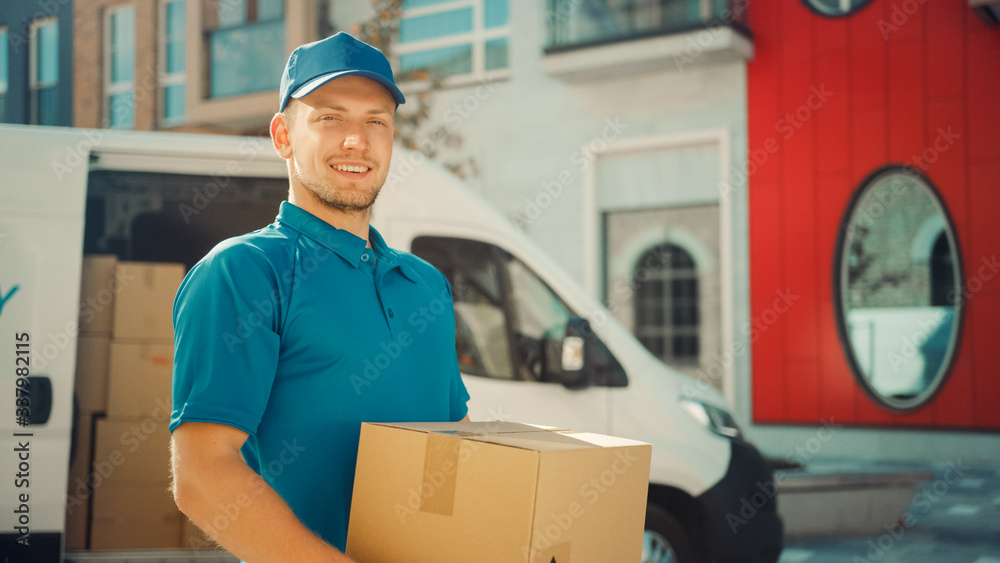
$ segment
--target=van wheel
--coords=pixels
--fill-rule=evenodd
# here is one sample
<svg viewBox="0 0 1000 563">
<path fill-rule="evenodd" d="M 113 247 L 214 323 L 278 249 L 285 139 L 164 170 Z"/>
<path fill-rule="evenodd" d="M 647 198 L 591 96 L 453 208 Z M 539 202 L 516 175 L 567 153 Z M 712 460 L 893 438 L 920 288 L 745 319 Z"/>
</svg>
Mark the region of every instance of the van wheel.
<svg viewBox="0 0 1000 563">
<path fill-rule="evenodd" d="M 673 515 L 656 505 L 647 506 L 641 563 L 696 563 L 696 559 L 685 529 Z"/>
</svg>

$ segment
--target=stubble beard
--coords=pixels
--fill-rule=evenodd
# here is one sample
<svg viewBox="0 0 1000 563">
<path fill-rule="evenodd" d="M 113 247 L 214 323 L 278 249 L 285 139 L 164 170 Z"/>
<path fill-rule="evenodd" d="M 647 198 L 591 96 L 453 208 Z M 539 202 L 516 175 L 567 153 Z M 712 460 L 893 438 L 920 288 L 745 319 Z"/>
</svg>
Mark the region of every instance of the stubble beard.
<svg viewBox="0 0 1000 563">
<path fill-rule="evenodd" d="M 370 209 L 376 200 L 381 190 L 381 185 L 368 193 L 346 194 L 339 190 L 332 180 L 323 178 L 315 178 L 303 175 L 296 164 L 292 170 L 293 174 L 303 186 L 316 196 L 319 202 L 328 207 L 337 211 L 350 214 L 358 214 Z"/>
</svg>

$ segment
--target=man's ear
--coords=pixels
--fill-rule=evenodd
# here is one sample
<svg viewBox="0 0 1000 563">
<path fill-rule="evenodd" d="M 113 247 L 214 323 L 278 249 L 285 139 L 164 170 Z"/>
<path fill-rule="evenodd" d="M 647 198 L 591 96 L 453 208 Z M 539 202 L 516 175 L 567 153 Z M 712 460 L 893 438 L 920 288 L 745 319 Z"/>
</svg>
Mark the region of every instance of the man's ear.
<svg viewBox="0 0 1000 563">
<path fill-rule="evenodd" d="M 286 116 L 281 113 L 276 113 L 272 118 L 270 125 L 270 134 L 273 146 L 278 154 L 284 159 L 289 160 L 292 156 L 292 152 L 286 120 Z"/>
</svg>

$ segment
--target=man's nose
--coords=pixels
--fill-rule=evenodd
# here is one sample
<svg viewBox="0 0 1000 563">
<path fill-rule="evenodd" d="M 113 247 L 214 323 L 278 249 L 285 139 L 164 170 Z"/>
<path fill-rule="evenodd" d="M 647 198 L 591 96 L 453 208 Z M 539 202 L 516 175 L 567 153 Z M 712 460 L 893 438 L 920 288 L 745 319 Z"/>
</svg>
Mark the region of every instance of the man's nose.
<svg viewBox="0 0 1000 563">
<path fill-rule="evenodd" d="M 344 149 L 348 149 L 363 150 L 367 148 L 367 138 L 362 131 L 352 131 L 347 134 L 344 139 L 342 145 Z"/>
</svg>

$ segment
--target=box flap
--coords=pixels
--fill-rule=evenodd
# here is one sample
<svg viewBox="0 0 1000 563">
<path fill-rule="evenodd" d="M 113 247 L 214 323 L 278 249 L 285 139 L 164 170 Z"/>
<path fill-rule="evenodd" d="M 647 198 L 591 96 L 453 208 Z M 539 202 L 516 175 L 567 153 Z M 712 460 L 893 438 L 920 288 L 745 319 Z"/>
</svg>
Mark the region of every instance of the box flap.
<svg viewBox="0 0 1000 563">
<path fill-rule="evenodd" d="M 587 432 L 564 431 L 560 430 L 559 432 L 572 438 L 602 447 L 621 447 L 640 446 L 647 445 L 647 443 L 630 439 Z"/>
<path fill-rule="evenodd" d="M 572 431 L 555 427 L 502 421 L 489 421 L 487 422 L 428 422 L 406 423 L 371 423 L 379 425 L 407 429 L 426 433 L 447 434 L 461 438 L 538 451 L 549 451 L 642 445 L 642 442 L 590 433 Z"/>
<path fill-rule="evenodd" d="M 589 449 L 602 447 L 590 442 L 579 440 L 567 434 L 553 431 L 538 431 L 534 432 L 463 436 L 464 438 L 506 446 L 532 450 L 541 452 L 548 451 Z"/>
<path fill-rule="evenodd" d="M 529 424 L 501 421 L 487 421 L 485 422 L 418 422 L 396 423 L 369 423 L 385 426 L 402 428 L 425 432 L 445 432 L 455 434 L 481 435 L 520 432 L 538 432 L 549 428 Z"/>
</svg>

